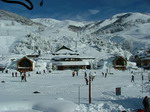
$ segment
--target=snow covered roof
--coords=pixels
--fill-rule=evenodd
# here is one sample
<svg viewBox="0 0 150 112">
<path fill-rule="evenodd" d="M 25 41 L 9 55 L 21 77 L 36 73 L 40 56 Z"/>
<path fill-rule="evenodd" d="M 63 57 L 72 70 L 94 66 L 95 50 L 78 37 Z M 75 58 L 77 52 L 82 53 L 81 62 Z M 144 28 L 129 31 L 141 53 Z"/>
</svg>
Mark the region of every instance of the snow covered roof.
<svg viewBox="0 0 150 112">
<path fill-rule="evenodd" d="M 78 55 L 78 53 L 76 52 L 65 49 L 61 49 L 61 50 L 56 52 L 55 54 L 57 55 L 61 54 L 68 55 L 66 54 L 74 55 Z"/>
<path fill-rule="evenodd" d="M 91 64 L 87 61 L 71 61 L 67 62 L 53 62 L 54 65 L 63 65 L 67 66 L 72 65 L 79 65 L 77 66 L 84 65 L 89 65 Z"/>
<path fill-rule="evenodd" d="M 20 61 L 26 59 L 32 62 L 33 63 L 34 63 L 36 62 L 32 59 L 26 56 L 23 57 L 17 60 Z"/>
<path fill-rule="evenodd" d="M 16 70 L 17 69 L 17 65 L 18 61 L 20 61 L 25 58 L 29 60 L 34 64 L 35 64 L 35 61 L 31 59 L 26 56 L 22 57 L 17 57 L 17 59 L 15 59 L 15 60 L 8 63 L 7 68 L 11 69 L 15 69 Z"/>
<path fill-rule="evenodd" d="M 56 51 L 57 52 L 64 49 L 67 50 L 72 51 L 74 51 L 69 48 L 65 46 L 63 46 Z"/>
<path fill-rule="evenodd" d="M 53 59 L 57 59 L 68 58 L 74 58 L 87 59 L 96 59 L 93 57 L 82 55 L 61 55 L 53 57 Z"/>
<path fill-rule="evenodd" d="M 54 54 L 57 55 L 78 55 L 80 54 L 76 52 L 65 46 L 62 46 L 61 48 L 57 50 Z"/>
</svg>

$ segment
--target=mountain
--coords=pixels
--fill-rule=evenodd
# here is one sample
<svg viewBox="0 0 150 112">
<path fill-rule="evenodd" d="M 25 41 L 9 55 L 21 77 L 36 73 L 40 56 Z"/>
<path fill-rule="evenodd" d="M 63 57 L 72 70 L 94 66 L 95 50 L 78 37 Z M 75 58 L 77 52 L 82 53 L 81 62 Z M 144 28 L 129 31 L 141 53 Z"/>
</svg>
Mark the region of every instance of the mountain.
<svg viewBox="0 0 150 112">
<path fill-rule="evenodd" d="M 92 37 L 94 37 L 106 39 L 117 44 L 124 45 L 126 45 L 121 47 L 126 48 L 133 53 L 137 52 L 140 48 L 141 49 L 149 48 L 150 44 L 150 41 L 148 41 L 150 38 L 149 27 L 150 29 L 150 16 L 149 14 L 135 13 L 121 13 L 123 14 L 118 14 L 113 16 L 112 18 L 101 21 L 95 22 L 88 24 L 83 27 L 70 26 L 69 28 L 71 28 L 73 32 L 76 28 L 76 31 L 81 33 L 84 34 L 89 35 Z"/>
<path fill-rule="evenodd" d="M 0 20 L 8 20 L 6 21 L 10 20 L 8 21 L 14 21 L 20 23 L 24 25 L 38 25 L 45 26 L 40 23 L 34 22 L 31 20 L 22 16 L 20 16 L 14 13 L 2 10 L 0 10 Z"/>
<path fill-rule="evenodd" d="M 132 28 L 136 28 L 140 26 L 141 25 L 150 23 L 150 15 L 146 14 L 136 13 L 121 13 L 123 14 L 118 14 L 113 16 L 112 18 L 97 22 L 96 22 L 86 25 L 79 30 L 81 30 L 85 32 L 87 32 L 93 35 L 97 35 L 110 34 L 118 33 L 118 32 L 130 30 Z"/>
<path fill-rule="evenodd" d="M 101 21 L 91 22 L 81 22 L 66 20 L 61 21 L 49 18 L 44 18 L 28 19 L 12 13 L 0 10 L 0 36 L 1 40 L 0 45 L 0 49 L 1 53 L 6 54 L 10 53 L 21 54 L 30 54 L 38 51 L 39 50 L 44 53 L 53 53 L 57 49 L 64 45 L 72 49 L 77 50 L 81 54 L 91 55 L 95 57 L 99 56 L 99 58 L 108 58 L 111 55 L 121 55 L 129 57 L 132 54 L 138 53 L 137 52 L 142 49 L 146 49 L 150 47 L 150 31 L 149 33 L 150 25 L 150 14 L 134 13 L 125 13 L 114 15 L 112 18 Z M 91 49 L 93 52 L 95 53 L 91 53 Z"/>
</svg>

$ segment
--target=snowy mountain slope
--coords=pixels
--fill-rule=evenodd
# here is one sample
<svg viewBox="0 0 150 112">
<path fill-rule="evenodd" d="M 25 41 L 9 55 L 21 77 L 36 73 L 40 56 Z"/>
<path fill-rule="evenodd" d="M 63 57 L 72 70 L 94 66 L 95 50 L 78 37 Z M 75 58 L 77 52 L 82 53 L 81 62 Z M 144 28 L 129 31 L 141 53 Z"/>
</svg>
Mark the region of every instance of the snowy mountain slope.
<svg viewBox="0 0 150 112">
<path fill-rule="evenodd" d="M 93 34 L 97 35 L 104 34 L 109 34 L 116 33 L 122 31 L 126 31 L 135 27 L 137 27 L 142 24 L 150 23 L 150 15 L 139 13 L 121 13 L 123 14 L 118 14 L 113 16 L 112 18 L 97 22 L 92 23 L 87 25 L 83 27 L 82 26 L 82 30 L 89 33 L 95 35 Z"/>
<path fill-rule="evenodd" d="M 40 22 L 48 27 L 46 28 L 44 28 L 46 29 L 42 32 L 40 34 L 50 38 L 53 39 L 53 40 L 61 37 L 61 38 L 65 37 L 70 38 L 76 38 L 77 34 L 78 33 L 71 31 L 73 30 L 68 29 L 68 26 L 73 25 L 71 26 L 75 25 L 80 27 L 85 25 L 86 24 L 82 22 L 78 22 L 69 20 L 60 21 L 52 19 L 42 19 L 38 18 L 40 19 L 31 19 L 36 22 Z"/>
<path fill-rule="evenodd" d="M 128 46 L 127 50 L 132 52 L 133 53 L 139 49 L 144 48 L 148 48 L 150 45 L 150 41 L 148 41 L 150 36 L 149 30 L 150 26 L 150 15 L 146 14 L 138 13 L 124 13 L 122 14 L 118 14 L 113 16 L 112 18 L 97 22 L 94 22 L 90 24 L 88 24 L 83 27 L 78 28 L 80 33 L 85 36 L 85 34 L 89 36 L 94 37 L 96 37 L 102 39 L 106 39 L 117 44 L 122 45 L 123 45 L 122 47 L 123 49 Z"/>
<path fill-rule="evenodd" d="M 69 20 L 59 21 L 54 19 L 46 18 L 40 18 L 29 20 L 35 23 L 39 23 L 38 25 L 32 24 L 26 24 L 26 22 L 23 24 L 15 19 L 17 16 L 14 14 L 7 12 L 0 11 L 0 34 L 1 38 L 7 37 L 10 46 L 6 46 L 6 42 L 0 41 L 1 48 L 6 49 L 5 52 L 1 49 L 1 53 L 30 54 L 40 49 L 43 53 L 51 53 L 63 45 L 72 48 L 73 50 L 77 50 L 82 54 L 91 55 L 95 57 L 94 55 L 104 54 L 104 58 L 106 54 L 113 55 L 121 55 L 129 57 L 130 52 L 136 52 L 143 47 L 143 49 L 149 47 L 150 45 L 149 41 L 150 33 L 148 32 L 149 28 L 150 21 L 150 17 L 148 14 L 134 13 L 126 13 L 114 15 L 112 18 L 106 20 L 95 22 L 78 22 Z M 90 53 L 90 49 L 94 49 L 95 53 Z M 24 17 L 20 17 L 20 21 L 24 21 Z"/>
<path fill-rule="evenodd" d="M 1 39 L 0 43 L 0 47 L 3 48 L 1 51 L 2 54 L 7 54 L 11 52 L 14 48 L 15 45 L 16 47 L 16 44 L 22 40 L 24 40 L 24 37 L 29 33 L 27 32 L 32 32 L 37 30 L 38 28 L 38 26 L 33 26 L 23 25 L 20 23 L 14 21 L 6 20 L 0 20 L 0 41 Z"/>
<path fill-rule="evenodd" d="M 33 22 L 33 21 L 22 16 L 17 15 L 17 14 L 6 11 L 2 10 L 0 10 L 0 20 L 6 20 L 15 21 L 25 25 L 40 25 L 44 26 L 42 24 L 37 22 Z"/>
</svg>

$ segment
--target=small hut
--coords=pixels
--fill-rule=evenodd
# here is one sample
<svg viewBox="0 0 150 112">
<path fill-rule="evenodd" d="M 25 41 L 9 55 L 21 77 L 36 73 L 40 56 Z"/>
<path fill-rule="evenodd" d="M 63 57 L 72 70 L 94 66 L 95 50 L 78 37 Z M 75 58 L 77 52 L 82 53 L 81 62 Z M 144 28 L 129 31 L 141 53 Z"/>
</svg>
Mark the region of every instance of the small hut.
<svg viewBox="0 0 150 112">
<path fill-rule="evenodd" d="M 127 62 L 127 61 L 124 57 L 120 56 L 118 56 L 114 59 L 113 64 L 115 69 L 122 70 L 126 70 Z"/>
<path fill-rule="evenodd" d="M 17 61 L 17 70 L 21 72 L 24 72 L 33 71 L 33 70 L 35 66 L 32 60 L 25 56 L 26 57 L 24 57 Z"/>
</svg>

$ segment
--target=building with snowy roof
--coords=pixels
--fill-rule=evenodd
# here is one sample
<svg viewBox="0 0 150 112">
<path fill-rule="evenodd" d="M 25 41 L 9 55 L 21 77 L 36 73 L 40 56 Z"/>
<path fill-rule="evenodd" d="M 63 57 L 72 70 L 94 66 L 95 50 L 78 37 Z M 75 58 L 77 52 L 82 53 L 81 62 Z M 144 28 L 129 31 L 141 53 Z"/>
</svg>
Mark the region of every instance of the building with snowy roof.
<svg viewBox="0 0 150 112">
<path fill-rule="evenodd" d="M 34 61 L 25 56 L 25 57 L 22 58 L 17 61 L 17 70 L 21 72 L 24 72 L 33 71 L 35 67 L 35 65 Z"/>
<path fill-rule="evenodd" d="M 141 67 L 145 69 L 150 69 L 150 57 L 145 57 L 140 60 L 141 64 Z"/>
<path fill-rule="evenodd" d="M 127 62 L 127 60 L 122 56 L 119 56 L 115 57 L 115 59 L 113 61 L 114 68 L 120 70 L 126 70 Z"/>
<path fill-rule="evenodd" d="M 84 57 L 76 56 L 61 56 L 63 55 L 59 56 L 53 57 L 51 61 L 52 63 L 53 68 L 57 69 L 58 70 L 73 69 L 91 69 L 93 65 L 93 63 L 92 63 L 95 58 Z"/>
<path fill-rule="evenodd" d="M 142 53 L 140 55 L 136 55 L 135 57 L 136 63 L 138 67 L 141 67 L 145 69 L 150 69 L 150 49 L 146 50 Z"/>
<path fill-rule="evenodd" d="M 79 55 L 79 53 L 74 51 L 71 49 L 64 46 L 61 47 L 61 48 L 56 51 L 57 52 L 53 54 L 55 55 L 51 60 L 53 70 L 54 69 L 59 70 L 74 69 L 89 69 L 93 68 L 93 62 L 95 58 L 87 56 L 83 56 Z"/>
</svg>

